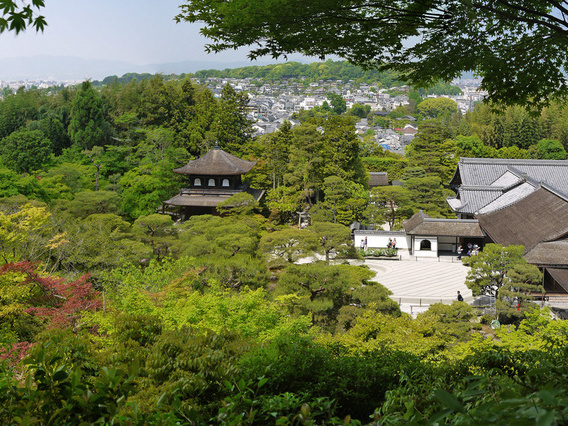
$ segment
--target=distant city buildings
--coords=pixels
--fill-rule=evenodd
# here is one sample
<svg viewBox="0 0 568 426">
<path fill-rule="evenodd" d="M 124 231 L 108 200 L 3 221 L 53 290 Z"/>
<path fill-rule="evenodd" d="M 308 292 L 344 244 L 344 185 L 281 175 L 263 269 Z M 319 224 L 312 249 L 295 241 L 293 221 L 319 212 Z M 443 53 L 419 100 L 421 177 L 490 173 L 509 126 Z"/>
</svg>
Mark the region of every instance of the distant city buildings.
<svg viewBox="0 0 568 426">
<path fill-rule="evenodd" d="M 63 80 L 51 79 L 47 80 L 41 79 L 43 80 L 0 80 L 0 99 L 5 94 L 6 90 L 15 92 L 17 90 L 22 87 L 26 90 L 33 89 L 45 89 L 56 86 L 60 86 L 67 87 L 77 85 L 83 82 L 80 80 Z"/>
<path fill-rule="evenodd" d="M 238 79 L 234 78 L 218 78 L 211 77 L 204 79 L 194 79 L 196 83 L 207 87 L 218 98 L 224 86 L 229 83 L 237 92 L 247 92 L 249 96 L 249 109 L 248 118 L 254 122 L 255 135 L 261 135 L 275 132 L 287 119 L 294 126 L 300 123 L 292 118 L 294 113 L 331 103 L 327 96 L 330 93 L 342 96 L 348 109 L 357 103 L 366 106 L 379 117 L 387 118 L 388 113 L 400 106 L 409 105 L 408 86 L 394 87 L 386 89 L 364 83 L 357 84 L 352 80 L 345 82 L 341 80 L 321 80 L 310 82 L 300 79 L 284 79 L 273 81 L 249 78 Z M 356 124 L 356 131 L 360 138 L 374 134 L 374 142 L 383 148 L 402 154 L 405 146 L 409 144 L 417 130 L 414 125 L 406 123 L 415 121 L 414 117 L 407 116 L 397 120 L 389 120 L 388 126 L 378 126 L 363 119 Z M 463 93 L 457 96 L 443 96 L 454 100 L 462 113 L 472 110 L 475 103 L 483 100 L 488 94 L 478 90 L 480 79 L 462 79 L 451 82 L 461 88 Z M 18 90 L 20 87 L 44 89 L 55 86 L 72 86 L 82 83 L 77 80 L 57 80 L 38 80 L 0 81 L 0 99 L 7 93 Z"/>
</svg>

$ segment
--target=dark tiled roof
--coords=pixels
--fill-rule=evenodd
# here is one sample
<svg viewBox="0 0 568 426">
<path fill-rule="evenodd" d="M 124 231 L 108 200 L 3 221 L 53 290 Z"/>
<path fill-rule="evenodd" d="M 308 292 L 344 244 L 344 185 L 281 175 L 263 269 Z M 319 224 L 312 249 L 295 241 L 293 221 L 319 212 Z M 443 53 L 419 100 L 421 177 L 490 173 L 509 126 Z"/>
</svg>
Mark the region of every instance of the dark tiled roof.
<svg viewBox="0 0 568 426">
<path fill-rule="evenodd" d="M 472 158 L 460 158 L 456 171 L 449 185 L 486 186 L 490 185 L 495 181 L 509 169 L 513 169 L 518 172 L 525 174 L 529 177 L 538 182 L 544 182 L 560 191 L 568 193 L 568 161 L 564 160 L 536 160 L 514 159 Z"/>
<path fill-rule="evenodd" d="M 445 219 L 431 218 L 420 210 L 408 220 L 404 222 L 404 229 L 408 235 L 441 236 L 472 237 L 482 238 L 484 235 L 480 227 L 477 220 L 453 219 Z"/>
<path fill-rule="evenodd" d="M 369 187 L 384 186 L 388 186 L 388 176 L 387 172 L 370 172 L 369 185 Z"/>
<path fill-rule="evenodd" d="M 502 209 L 517 202 L 530 194 L 538 189 L 538 185 L 536 186 L 528 182 L 524 182 L 519 185 L 513 188 L 508 191 L 504 191 L 503 194 L 490 203 L 478 209 L 476 213 L 483 214 Z"/>
<path fill-rule="evenodd" d="M 226 175 L 241 175 L 246 173 L 251 170 L 256 163 L 251 161 L 246 161 L 227 153 L 219 148 L 214 148 L 200 158 L 191 161 L 186 165 L 180 168 L 172 170 L 176 173 L 200 175 L 213 175 L 217 176 Z"/>
<path fill-rule="evenodd" d="M 503 209 L 477 216 L 482 229 L 491 237 L 494 242 L 505 246 L 513 244 L 525 246 L 527 252 L 540 242 L 556 240 L 562 237 L 568 233 L 568 202 L 562 197 L 553 192 L 550 188 L 543 186 L 519 201 Z"/>
<path fill-rule="evenodd" d="M 546 185 L 558 192 L 564 193 L 568 192 L 568 161 L 560 160 L 532 160 L 461 158 L 450 184 L 458 187 L 456 197 L 448 199 L 448 203 L 455 212 L 470 214 L 484 214 L 507 207 L 525 197 L 542 185 Z"/>
<path fill-rule="evenodd" d="M 451 206 L 455 211 L 463 213 L 475 213 L 480 209 L 498 198 L 503 194 L 502 188 L 480 187 L 477 186 L 473 187 L 467 187 L 463 186 L 458 189 L 458 196 L 452 199 L 456 199 L 456 205 L 448 200 Z M 459 206 L 457 203 L 459 200 Z"/>
</svg>

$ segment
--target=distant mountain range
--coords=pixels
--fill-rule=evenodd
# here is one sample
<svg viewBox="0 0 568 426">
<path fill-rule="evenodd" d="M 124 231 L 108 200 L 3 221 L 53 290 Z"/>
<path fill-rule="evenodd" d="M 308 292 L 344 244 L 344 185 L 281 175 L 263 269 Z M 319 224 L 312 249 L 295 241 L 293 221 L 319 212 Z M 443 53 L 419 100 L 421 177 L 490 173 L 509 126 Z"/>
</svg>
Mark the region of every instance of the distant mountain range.
<svg viewBox="0 0 568 426">
<path fill-rule="evenodd" d="M 121 76 L 126 73 L 149 73 L 178 74 L 195 72 L 199 70 L 235 68 L 247 66 L 264 65 L 274 62 L 266 61 L 215 62 L 211 61 L 186 61 L 156 64 L 139 65 L 120 61 L 101 60 L 64 56 L 65 57 L 42 55 L 44 56 L 6 58 L 0 60 L 0 80 L 10 81 L 17 80 L 81 80 L 85 79 L 98 80 L 114 75 Z"/>
</svg>

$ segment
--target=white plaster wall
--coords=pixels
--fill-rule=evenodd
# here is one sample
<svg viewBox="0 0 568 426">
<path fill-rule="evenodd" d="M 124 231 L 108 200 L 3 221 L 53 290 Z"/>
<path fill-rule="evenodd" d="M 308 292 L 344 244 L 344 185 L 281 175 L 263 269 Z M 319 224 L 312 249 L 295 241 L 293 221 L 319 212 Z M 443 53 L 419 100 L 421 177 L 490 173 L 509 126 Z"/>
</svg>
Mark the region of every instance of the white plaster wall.
<svg viewBox="0 0 568 426">
<path fill-rule="evenodd" d="M 367 237 L 367 248 L 385 248 L 388 246 L 389 238 L 394 239 L 396 238 L 396 248 L 400 249 L 404 249 L 408 250 L 410 246 L 410 238 L 404 235 L 398 234 L 390 234 L 386 233 L 377 235 L 378 234 L 361 234 L 357 233 L 354 238 L 354 243 L 356 248 L 361 248 L 361 241 L 364 241 L 365 237 Z M 358 232 L 364 232 L 363 230 Z"/>
<path fill-rule="evenodd" d="M 437 237 L 428 237 L 416 236 L 414 240 L 414 246 L 413 255 L 420 257 L 438 257 L 438 244 Z M 423 240 L 429 240 L 431 244 L 431 250 L 420 250 L 420 245 Z"/>
</svg>

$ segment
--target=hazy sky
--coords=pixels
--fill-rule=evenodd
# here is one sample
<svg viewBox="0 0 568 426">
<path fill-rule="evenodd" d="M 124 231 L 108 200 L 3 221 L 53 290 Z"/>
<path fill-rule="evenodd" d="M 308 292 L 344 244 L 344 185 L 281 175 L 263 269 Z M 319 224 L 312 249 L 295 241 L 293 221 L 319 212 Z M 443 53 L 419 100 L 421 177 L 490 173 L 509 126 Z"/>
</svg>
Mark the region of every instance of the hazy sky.
<svg viewBox="0 0 568 426">
<path fill-rule="evenodd" d="M 21 56 L 49 55 L 56 56 L 74 56 L 90 59 L 100 59 L 117 60 L 138 64 L 143 64 L 187 61 L 241 61 L 246 59 L 246 50 L 238 51 L 229 51 L 215 55 L 207 55 L 204 50 L 206 39 L 199 35 L 199 25 L 185 22 L 177 24 L 172 20 L 177 13 L 182 0 L 46 0 L 46 6 L 43 12 L 49 25 L 42 34 L 31 30 L 16 36 L 9 32 L 0 35 L 0 59 Z M 311 61 L 298 55 L 289 59 Z"/>
</svg>

